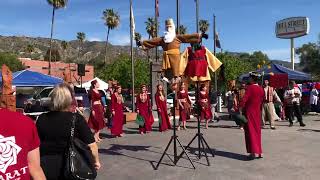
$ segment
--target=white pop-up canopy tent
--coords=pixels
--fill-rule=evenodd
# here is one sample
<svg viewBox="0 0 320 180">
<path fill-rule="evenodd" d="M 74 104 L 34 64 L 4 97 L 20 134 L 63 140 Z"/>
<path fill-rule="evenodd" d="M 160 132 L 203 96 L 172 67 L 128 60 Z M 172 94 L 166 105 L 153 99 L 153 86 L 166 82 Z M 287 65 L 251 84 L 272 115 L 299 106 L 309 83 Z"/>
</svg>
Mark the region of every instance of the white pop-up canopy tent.
<svg viewBox="0 0 320 180">
<path fill-rule="evenodd" d="M 104 90 L 108 89 L 108 83 L 105 82 L 97 77 L 95 77 L 95 78 L 82 84 L 82 86 L 82 87 L 86 89 L 90 89 L 91 83 L 92 81 L 97 80 L 97 81 L 99 84 L 100 85 L 99 90 Z M 81 85 L 79 85 L 76 87 L 80 87 Z"/>
</svg>

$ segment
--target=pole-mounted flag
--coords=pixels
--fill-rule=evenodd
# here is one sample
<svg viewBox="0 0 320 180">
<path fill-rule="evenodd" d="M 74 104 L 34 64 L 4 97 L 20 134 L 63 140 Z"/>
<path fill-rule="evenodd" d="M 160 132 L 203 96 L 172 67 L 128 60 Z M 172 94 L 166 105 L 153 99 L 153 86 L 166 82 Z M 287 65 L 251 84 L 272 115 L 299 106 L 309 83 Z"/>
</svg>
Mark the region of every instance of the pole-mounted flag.
<svg viewBox="0 0 320 180">
<path fill-rule="evenodd" d="M 159 17 L 159 0 L 155 0 L 155 11 L 156 17 Z"/>
<path fill-rule="evenodd" d="M 130 13 L 131 27 L 132 32 L 133 36 L 134 39 L 135 33 L 135 23 L 134 19 L 133 10 L 132 3 L 130 6 Z"/>
<path fill-rule="evenodd" d="M 136 110 L 135 109 L 135 99 L 134 101 L 135 93 L 135 78 L 134 65 L 133 46 L 134 32 L 135 26 L 133 14 L 132 1 L 133 0 L 130 0 L 130 44 L 131 48 L 130 52 L 131 58 L 131 67 L 132 83 L 132 111 Z"/>
<path fill-rule="evenodd" d="M 221 49 L 221 45 L 218 33 L 219 32 L 215 31 L 215 35 L 216 47 Z"/>
</svg>

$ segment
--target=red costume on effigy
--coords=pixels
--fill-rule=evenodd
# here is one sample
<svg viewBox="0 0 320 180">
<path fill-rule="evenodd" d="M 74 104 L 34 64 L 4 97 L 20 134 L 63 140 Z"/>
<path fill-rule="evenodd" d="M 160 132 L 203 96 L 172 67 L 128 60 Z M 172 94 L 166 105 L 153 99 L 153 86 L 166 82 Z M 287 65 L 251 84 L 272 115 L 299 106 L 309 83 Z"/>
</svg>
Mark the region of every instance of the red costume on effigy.
<svg viewBox="0 0 320 180">
<path fill-rule="evenodd" d="M 252 84 L 254 85 L 249 85 L 246 90 L 245 94 L 241 102 L 240 107 L 242 107 L 245 113 L 246 119 L 247 117 L 248 122 L 244 127 L 246 146 L 247 152 L 249 153 L 262 154 L 261 137 L 261 109 L 264 97 L 264 90 L 257 84 Z"/>
<path fill-rule="evenodd" d="M 201 119 L 199 120 L 204 120 L 204 119 L 208 120 L 212 118 L 212 114 L 210 104 L 208 98 L 208 93 L 206 92 L 200 91 L 199 96 L 199 103 L 201 107 Z"/>
<path fill-rule="evenodd" d="M 166 98 L 158 92 L 155 95 L 155 99 L 158 110 L 158 117 L 161 118 L 160 127 L 159 125 L 159 130 L 160 132 L 165 131 L 168 129 L 171 129 L 171 126 L 169 118 L 167 111 L 167 107 Z"/>
<path fill-rule="evenodd" d="M 144 119 L 144 126 L 139 126 L 139 132 L 142 133 L 150 132 L 152 129 L 152 125 L 154 121 L 151 111 L 150 99 L 147 93 L 141 93 L 139 94 L 138 94 L 136 102 L 136 107 L 139 112 L 139 116 L 140 114 Z"/>
<path fill-rule="evenodd" d="M 120 136 L 122 133 L 123 135 L 123 124 L 124 120 L 123 105 L 123 100 L 122 95 L 120 95 L 116 93 L 114 93 L 111 97 L 111 112 L 115 112 L 115 114 L 113 116 L 113 124 L 111 130 L 111 134 L 115 136 Z"/>
<path fill-rule="evenodd" d="M 179 102 L 179 111 L 180 121 L 185 121 L 190 119 L 190 108 L 189 110 L 191 103 L 191 102 L 188 95 L 187 91 L 181 92 L 183 91 L 179 91 L 177 95 L 178 100 L 182 103 L 180 104 Z"/>
<path fill-rule="evenodd" d="M 95 112 L 95 114 L 91 113 L 89 119 L 88 124 L 90 128 L 96 131 L 98 131 L 104 128 L 105 127 L 104 116 L 104 109 L 101 100 L 101 95 L 93 90 L 91 90 L 90 93 L 91 106 L 91 110 Z M 100 102 L 100 104 L 95 104 L 95 102 Z"/>
<path fill-rule="evenodd" d="M 208 63 L 207 64 L 206 54 L 206 50 L 204 46 L 201 46 L 201 48 L 194 51 L 192 47 L 188 47 L 187 50 L 189 55 L 188 58 L 188 63 L 185 70 L 185 75 L 189 77 L 199 76 L 204 77 L 207 75 Z"/>
</svg>

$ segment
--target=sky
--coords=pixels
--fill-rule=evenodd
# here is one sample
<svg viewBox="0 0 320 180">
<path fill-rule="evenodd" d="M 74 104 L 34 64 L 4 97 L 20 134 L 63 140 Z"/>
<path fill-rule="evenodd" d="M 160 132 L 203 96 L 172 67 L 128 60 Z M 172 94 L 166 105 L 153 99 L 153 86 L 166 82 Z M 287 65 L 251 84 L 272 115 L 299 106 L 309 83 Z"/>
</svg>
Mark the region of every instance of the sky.
<svg viewBox="0 0 320 180">
<path fill-rule="evenodd" d="M 213 49 L 213 14 L 215 14 L 217 19 L 216 23 L 222 47 L 224 51 L 238 52 L 247 52 L 262 51 L 268 55 L 271 59 L 290 61 L 290 40 L 276 38 L 275 33 L 275 23 L 279 20 L 290 17 L 299 16 L 307 16 L 310 20 L 310 33 L 306 36 L 295 39 L 295 47 L 298 47 L 305 43 L 318 41 L 320 30 L 320 14 L 319 10 L 320 4 L 320 0 L 212 0 L 199 0 L 200 4 L 200 19 L 208 20 L 210 24 L 209 37 L 204 43 L 209 49 Z M 102 41 L 106 39 L 106 34 L 107 30 L 102 19 L 102 11 L 108 8 L 112 8 L 120 14 L 121 22 L 120 26 L 116 29 L 110 32 L 110 42 L 115 45 L 128 45 L 130 41 L 129 12 L 129 0 L 69 0 L 67 7 L 56 11 L 54 30 L 54 38 L 62 40 L 75 40 L 77 32 L 85 32 L 88 41 Z M 14 36 L 50 37 L 52 7 L 48 5 L 47 0 L 1 0 L 0 11 L 0 35 L 7 36 Z M 133 8 L 135 19 L 136 31 L 141 33 L 144 39 L 148 38 L 145 28 L 145 22 L 147 18 L 154 16 L 154 4 L 155 0 L 133 0 Z M 183 25 L 187 27 L 187 33 L 191 33 L 196 32 L 196 17 L 195 4 L 194 0 L 180 0 L 180 20 Z M 159 0 L 159 8 L 160 36 L 164 32 L 164 20 L 171 17 L 176 21 L 176 1 L 172 0 Z"/>
</svg>

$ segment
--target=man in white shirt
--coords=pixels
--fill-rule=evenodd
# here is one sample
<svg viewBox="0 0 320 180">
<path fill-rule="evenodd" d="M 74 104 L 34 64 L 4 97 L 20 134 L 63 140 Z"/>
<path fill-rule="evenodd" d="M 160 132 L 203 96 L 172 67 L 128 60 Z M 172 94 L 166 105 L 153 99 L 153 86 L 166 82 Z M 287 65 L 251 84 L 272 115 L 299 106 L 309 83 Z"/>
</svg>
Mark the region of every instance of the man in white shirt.
<svg viewBox="0 0 320 180">
<path fill-rule="evenodd" d="M 290 80 L 288 89 L 285 91 L 284 98 L 286 102 L 286 116 L 288 117 L 289 121 L 290 122 L 289 127 L 293 126 L 293 119 L 294 115 L 296 116 L 300 124 L 300 126 L 304 127 L 305 125 L 303 122 L 300 106 L 300 103 L 302 95 L 300 89 L 297 87 L 294 86 L 296 85 L 294 81 L 291 81 Z"/>
</svg>

